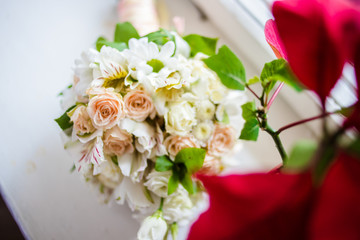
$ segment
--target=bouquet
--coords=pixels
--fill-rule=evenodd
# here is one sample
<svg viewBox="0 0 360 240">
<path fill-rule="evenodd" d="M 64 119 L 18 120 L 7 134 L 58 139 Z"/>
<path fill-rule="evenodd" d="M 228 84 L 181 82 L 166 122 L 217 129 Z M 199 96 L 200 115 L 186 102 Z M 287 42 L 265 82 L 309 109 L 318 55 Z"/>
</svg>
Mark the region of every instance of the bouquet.
<svg viewBox="0 0 360 240">
<path fill-rule="evenodd" d="M 56 121 L 67 136 L 65 147 L 76 154 L 74 169 L 88 182 L 97 187 L 106 201 L 112 200 L 120 204 L 127 203 L 131 209 L 143 222 L 138 234 L 138 239 L 163 239 L 170 228 L 175 238 L 177 226 L 188 225 L 206 204 L 206 195 L 201 183 L 192 176 L 196 173 L 218 175 L 228 166 L 232 166 L 231 157 L 240 145 L 238 140 L 244 122 L 241 105 L 247 101 L 243 91 L 234 91 L 244 87 L 240 82 L 246 77 L 242 64 L 228 48 L 224 45 L 216 55 L 216 39 L 193 34 L 183 37 L 175 32 L 170 32 L 163 29 L 141 36 L 129 22 L 117 24 L 113 42 L 101 37 L 96 41 L 96 49 L 91 48 L 83 53 L 80 59 L 75 61 L 73 83 L 62 92 L 62 106 L 65 112 Z M 241 80 L 234 82 L 221 75 L 220 67 L 225 66 L 236 63 L 237 70 L 232 74 Z"/>
</svg>

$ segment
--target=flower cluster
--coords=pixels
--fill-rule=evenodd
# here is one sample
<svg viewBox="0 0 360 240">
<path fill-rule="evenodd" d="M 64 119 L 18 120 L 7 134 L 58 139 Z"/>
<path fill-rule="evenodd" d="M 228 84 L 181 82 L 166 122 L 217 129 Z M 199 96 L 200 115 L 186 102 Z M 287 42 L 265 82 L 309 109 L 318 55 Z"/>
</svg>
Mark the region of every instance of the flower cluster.
<svg viewBox="0 0 360 240">
<path fill-rule="evenodd" d="M 97 49 L 90 49 L 82 54 L 81 59 L 76 60 L 74 68 L 74 81 L 63 93 L 62 105 L 66 113 L 56 120 L 71 140 L 65 145 L 76 147 L 79 157 L 75 162 L 75 169 L 91 182 L 99 185 L 101 192 L 106 193 L 118 203 L 122 204 L 126 201 L 132 210 L 137 210 L 148 215 L 161 211 L 152 218 L 148 217 L 144 225 L 157 221 L 151 219 L 162 219 L 160 224 L 186 224 L 194 218 L 195 208 L 205 199 L 200 187 L 192 188 L 198 184 L 190 176 L 197 171 L 210 175 L 219 174 L 226 165 L 223 159 L 231 154 L 237 144 L 243 122 L 241 105 L 246 101 L 244 93 L 229 89 L 223 85 L 217 74 L 207 66 L 203 60 L 209 58 L 209 52 L 194 48 L 176 33 L 162 30 L 140 38 L 129 22 L 117 26 L 117 39 L 127 39 L 122 42 L 109 42 L 103 38 L 98 38 Z M 153 229 L 149 226 L 143 226 L 139 236 L 150 234 L 158 237 L 159 233 L 144 233 L 145 229 Z M 204 37 L 197 35 L 190 35 L 191 40 L 201 41 Z M 179 154 L 185 149 L 195 150 L 189 155 Z M 123 35 L 129 32 L 133 32 L 131 36 Z M 195 152 L 199 148 L 204 152 Z M 126 28 L 131 31 L 121 31 Z"/>
</svg>

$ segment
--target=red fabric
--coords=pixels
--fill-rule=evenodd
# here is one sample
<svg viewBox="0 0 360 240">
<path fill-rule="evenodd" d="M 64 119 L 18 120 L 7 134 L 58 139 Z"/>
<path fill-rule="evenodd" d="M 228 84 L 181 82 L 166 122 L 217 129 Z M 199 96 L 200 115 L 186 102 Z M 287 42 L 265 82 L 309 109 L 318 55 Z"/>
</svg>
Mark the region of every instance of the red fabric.
<svg viewBox="0 0 360 240">
<path fill-rule="evenodd" d="M 317 93 L 323 104 L 328 95 L 341 75 L 345 59 L 341 45 L 341 39 L 334 37 L 328 23 L 329 13 L 326 9 L 325 5 L 315 0 L 287 0 L 275 2 L 273 6 L 273 12 L 278 30 L 285 47 L 289 63 L 293 71 L 300 81 L 307 87 Z M 326 4 L 334 1 L 326 1 Z"/>
<path fill-rule="evenodd" d="M 360 239 L 360 164 L 359 160 L 343 155 L 331 168 L 320 189 L 315 189 L 311 181 L 311 175 L 306 173 L 297 175 L 281 174 L 267 174 L 235 175 L 223 177 L 211 176 L 199 176 L 210 196 L 210 207 L 207 212 L 203 213 L 198 220 L 192 227 L 188 238 L 189 240 L 206 239 L 210 240 L 231 239 L 321 239 Z"/>
</svg>

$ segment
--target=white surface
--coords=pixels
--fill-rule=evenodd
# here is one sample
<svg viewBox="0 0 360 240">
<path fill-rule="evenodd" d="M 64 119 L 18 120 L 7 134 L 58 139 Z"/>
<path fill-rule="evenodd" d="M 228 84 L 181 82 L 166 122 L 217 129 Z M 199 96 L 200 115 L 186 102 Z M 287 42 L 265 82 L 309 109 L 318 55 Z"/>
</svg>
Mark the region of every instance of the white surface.
<svg viewBox="0 0 360 240">
<path fill-rule="evenodd" d="M 71 66 L 80 53 L 92 45 L 100 34 L 111 38 L 116 20 L 116 0 L 76 0 L 49 1 L 41 0 L 15 0 L 2 2 L 0 12 L 0 29 L 1 33 L 0 44 L 0 104 L 1 110 L 0 179 L 1 190 L 27 237 L 33 239 L 134 239 L 139 225 L 132 217 L 128 207 L 114 204 L 110 207 L 98 203 L 96 192 L 80 181 L 76 173 L 70 174 L 69 171 L 72 166 L 72 160 L 63 148 L 58 126 L 53 120 L 61 114 L 57 94 L 70 83 L 72 75 Z M 232 47 L 211 24 L 200 20 L 200 15 L 189 1 L 179 0 L 167 0 L 171 15 L 185 16 L 187 23 L 186 32 L 222 38 L 220 43 L 226 43 Z M 254 164 L 248 164 L 251 157 L 245 153 L 242 160 L 244 168 L 254 170 L 269 160 L 261 159 Z M 278 155 L 272 143 L 269 147 L 273 155 Z M 260 151 L 251 144 L 250 148 L 258 155 Z M 257 68 L 245 61 L 244 66 Z M 265 151 L 267 157 L 269 151 Z"/>
<path fill-rule="evenodd" d="M 99 204 L 96 195 L 90 188 L 80 181 L 76 173 L 70 174 L 69 170 L 72 166 L 70 157 L 63 149 L 58 127 L 53 119 L 61 113 L 57 94 L 70 82 L 72 74 L 71 67 L 75 58 L 79 58 L 80 52 L 94 43 L 99 35 L 104 34 L 111 37 L 116 19 L 116 1 L 111 0 L 105 1 L 84 0 L 78 1 L 65 0 L 61 1 L 25 1 L 3 1 L 0 13 L 0 23 L 1 37 L 0 42 L 1 88 L 0 101 L 2 112 L 0 122 L 1 129 L 0 166 L 0 183 L 7 200 L 26 234 L 32 239 L 133 239 L 139 225 L 132 218 L 127 206 L 108 206 Z"/>
</svg>

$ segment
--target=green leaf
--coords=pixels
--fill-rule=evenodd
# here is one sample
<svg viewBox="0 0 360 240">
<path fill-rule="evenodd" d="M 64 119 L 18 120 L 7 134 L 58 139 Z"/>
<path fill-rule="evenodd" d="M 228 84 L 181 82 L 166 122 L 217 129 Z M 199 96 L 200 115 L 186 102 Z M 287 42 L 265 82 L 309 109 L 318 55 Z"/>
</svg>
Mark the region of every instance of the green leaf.
<svg viewBox="0 0 360 240">
<path fill-rule="evenodd" d="M 172 194 L 177 188 L 179 184 L 179 176 L 177 171 L 173 171 L 173 173 L 169 180 L 168 185 L 168 195 Z"/>
<path fill-rule="evenodd" d="M 181 150 L 180 150 L 175 157 L 175 161 L 173 161 L 177 164 L 182 162 L 186 167 L 188 173 L 192 174 L 197 171 L 200 170 L 203 164 L 205 158 L 206 152 L 206 150 L 199 148 L 185 148 Z"/>
<path fill-rule="evenodd" d="M 317 143 L 313 141 L 306 140 L 302 140 L 298 142 L 297 142 L 291 151 L 289 157 L 285 162 L 284 166 L 287 168 L 295 169 L 299 169 L 300 170 L 307 166 L 307 165 L 311 159 L 317 148 Z"/>
<path fill-rule="evenodd" d="M 357 138 L 349 144 L 350 145 L 346 148 L 346 152 L 355 157 L 360 158 L 360 139 L 359 137 Z"/>
<path fill-rule="evenodd" d="M 161 172 L 167 171 L 171 170 L 174 164 L 169 158 L 168 156 L 164 155 L 165 156 L 161 156 L 157 157 L 155 165 L 155 170 Z"/>
<path fill-rule="evenodd" d="M 147 64 L 151 66 L 153 68 L 153 72 L 158 73 L 164 66 L 164 65 L 160 60 L 156 59 L 153 59 L 147 62 Z"/>
<path fill-rule="evenodd" d="M 186 174 L 185 174 L 183 178 L 180 181 L 183 186 L 189 193 L 189 194 L 193 194 L 194 192 L 193 182 L 191 176 L 192 175 L 188 173 Z"/>
<path fill-rule="evenodd" d="M 252 102 L 248 102 L 244 104 L 241 106 L 242 110 L 242 116 L 244 119 L 245 120 L 256 119 L 256 106 L 254 101 Z"/>
<path fill-rule="evenodd" d="M 247 84 L 250 85 L 260 82 L 260 79 L 256 76 L 252 77 L 254 78 L 249 79 Z"/>
<path fill-rule="evenodd" d="M 260 76 L 260 80 L 263 87 L 267 93 L 269 93 L 275 85 L 276 81 L 280 81 L 284 82 L 295 89 L 297 91 L 301 91 L 302 87 L 300 86 L 298 81 L 292 72 L 286 60 L 282 59 L 277 59 L 265 64 Z"/>
<path fill-rule="evenodd" d="M 75 171 L 76 169 L 76 167 L 74 163 L 72 167 L 70 170 L 71 173 Z"/>
<path fill-rule="evenodd" d="M 244 90 L 246 82 L 245 70 L 242 63 L 237 57 L 227 46 L 223 45 L 219 50 L 218 54 L 212 56 L 208 58 L 203 60 L 208 67 L 217 73 L 222 83 L 227 87 L 231 89 L 240 90 Z"/>
<path fill-rule="evenodd" d="M 104 192 L 105 188 L 104 184 L 100 184 L 99 189 L 100 193 L 104 194 L 105 190 Z"/>
<path fill-rule="evenodd" d="M 344 107 L 337 111 L 337 113 L 338 113 L 344 116 L 345 117 L 350 117 L 353 112 L 354 112 L 356 105 L 356 103 L 348 107 Z"/>
<path fill-rule="evenodd" d="M 241 132 L 240 139 L 247 140 L 256 141 L 258 137 L 259 131 L 259 124 L 256 118 L 254 118 L 246 121 L 243 128 Z"/>
<path fill-rule="evenodd" d="M 175 36 L 173 35 L 168 31 L 164 29 L 160 29 L 159 31 L 153 32 L 146 35 L 145 37 L 147 37 L 149 42 L 153 42 L 159 45 L 163 45 L 167 42 L 169 41 L 173 41 L 175 44 Z"/>
<path fill-rule="evenodd" d="M 66 114 L 76 107 L 76 105 L 73 106 L 66 110 L 64 114 L 58 118 L 54 120 L 58 123 L 58 124 L 62 130 L 65 130 L 73 126 L 73 124 L 70 120 L 70 117 Z"/>
<path fill-rule="evenodd" d="M 127 48 L 127 44 L 123 42 L 111 42 L 102 37 L 99 37 L 96 42 L 96 48 L 99 52 L 104 45 L 107 46 L 114 48 L 120 51 L 121 51 Z"/>
<path fill-rule="evenodd" d="M 118 157 L 115 155 L 116 156 L 112 156 L 111 159 L 113 163 L 117 166 L 118 166 Z"/>
<path fill-rule="evenodd" d="M 214 55 L 216 51 L 216 46 L 218 39 L 219 38 L 210 38 L 195 34 L 191 34 L 184 37 L 182 38 L 190 45 L 191 51 L 190 56 L 194 56 L 199 52 L 201 52 L 209 56 Z"/>
<path fill-rule="evenodd" d="M 149 202 L 154 203 L 154 201 L 148 188 L 144 187 L 143 191 L 145 196 Z"/>
<path fill-rule="evenodd" d="M 137 31 L 131 23 L 127 22 L 122 22 L 124 23 L 118 23 L 116 26 L 114 37 L 114 42 L 119 42 L 126 43 L 126 45 L 131 38 L 136 38 L 136 39 L 140 38 L 140 37 Z"/>
<path fill-rule="evenodd" d="M 229 124 L 230 122 L 229 116 L 226 110 L 224 110 L 223 118 L 221 122 L 225 124 Z"/>
<path fill-rule="evenodd" d="M 313 173 L 314 180 L 316 183 L 320 183 L 324 178 L 328 169 L 329 169 L 330 164 L 334 161 L 336 155 L 337 149 L 333 147 L 327 146 L 322 154 L 321 158 L 319 159 L 317 164 Z"/>
</svg>

